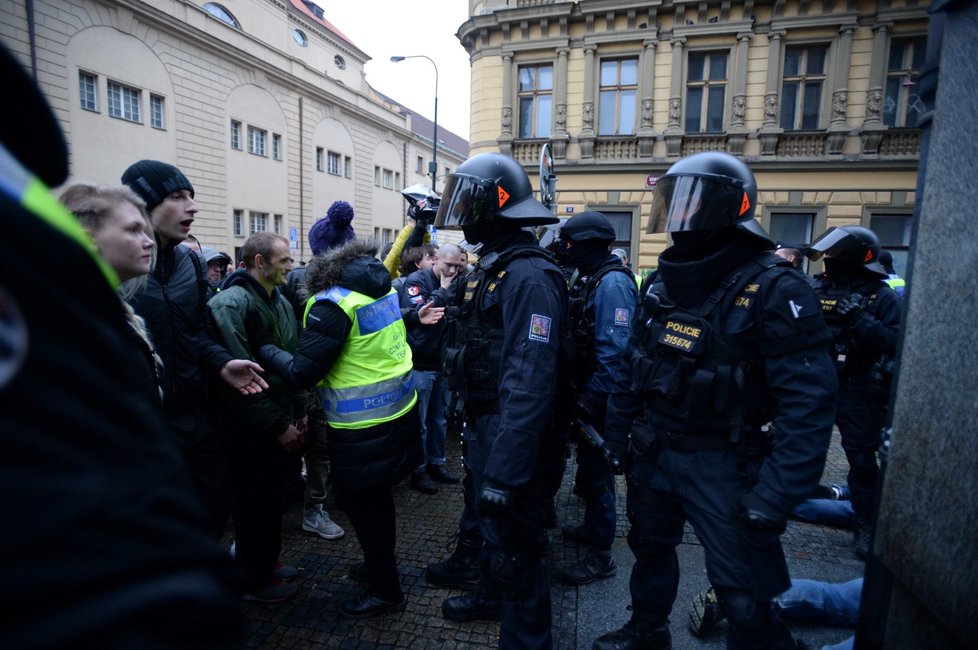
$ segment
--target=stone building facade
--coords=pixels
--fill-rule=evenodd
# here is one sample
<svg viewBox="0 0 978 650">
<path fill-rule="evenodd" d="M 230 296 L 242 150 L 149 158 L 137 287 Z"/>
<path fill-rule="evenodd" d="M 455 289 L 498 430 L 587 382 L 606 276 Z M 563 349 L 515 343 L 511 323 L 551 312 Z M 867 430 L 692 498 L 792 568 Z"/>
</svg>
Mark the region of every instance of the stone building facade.
<svg viewBox="0 0 978 650">
<path fill-rule="evenodd" d="M 348 200 L 357 211 L 353 224 L 359 236 L 387 242 L 403 227 L 406 204 L 398 190 L 415 183 L 432 184 L 427 165 L 432 153 L 432 122 L 374 91 L 364 80 L 364 65 L 371 58 L 347 38 L 314 3 L 301 0 L 57 0 L 12 0 L 0 4 L 0 38 L 34 74 L 61 122 L 70 147 L 70 181 L 117 182 L 128 164 L 147 157 L 177 164 L 193 182 L 200 210 L 193 232 L 204 244 L 234 254 L 250 233 L 266 230 L 294 238 L 295 260 L 310 258 L 305 234 L 334 200 Z M 439 133 L 438 184 L 467 157 L 468 143 L 443 128 Z"/>
<path fill-rule="evenodd" d="M 926 45 L 926 3 L 913 0 L 746 0 L 663 0 L 652 2 L 621 0 L 469 0 L 469 19 L 457 33 L 472 58 L 471 142 L 473 153 L 501 149 L 522 162 L 534 179 L 544 145 L 550 144 L 558 179 L 556 197 L 561 217 L 592 208 L 610 214 L 619 235 L 616 245 L 628 249 L 636 270 L 655 268 L 658 254 L 667 244 L 666 235 L 644 234 L 654 183 L 679 157 L 704 150 L 723 150 L 742 157 L 753 168 L 760 187 L 758 217 L 775 239 L 807 243 L 831 226 L 857 222 L 873 228 L 892 252 L 899 271 L 904 265 L 910 235 L 920 140 L 920 106 L 915 89 Z"/>
</svg>

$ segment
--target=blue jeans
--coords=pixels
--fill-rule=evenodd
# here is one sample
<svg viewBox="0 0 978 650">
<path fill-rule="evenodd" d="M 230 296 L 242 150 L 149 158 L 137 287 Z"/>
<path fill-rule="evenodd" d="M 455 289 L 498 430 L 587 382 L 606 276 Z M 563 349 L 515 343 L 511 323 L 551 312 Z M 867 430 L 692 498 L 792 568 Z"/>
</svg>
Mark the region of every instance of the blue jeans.
<svg viewBox="0 0 978 650">
<path fill-rule="evenodd" d="M 418 403 L 421 426 L 422 443 L 428 465 L 443 465 L 445 460 L 446 426 L 444 391 L 445 376 L 439 371 L 416 371 L 414 373 L 414 386 L 418 395 Z"/>
<path fill-rule="evenodd" d="M 786 621 L 805 621 L 832 626 L 853 627 L 857 624 L 863 579 L 862 577 L 843 583 L 831 583 L 809 580 L 792 580 L 790 588 L 774 599 L 775 606 Z"/>
<path fill-rule="evenodd" d="M 793 512 L 793 516 L 802 521 L 842 528 L 854 528 L 856 519 L 851 500 L 808 499 L 797 506 Z"/>
</svg>

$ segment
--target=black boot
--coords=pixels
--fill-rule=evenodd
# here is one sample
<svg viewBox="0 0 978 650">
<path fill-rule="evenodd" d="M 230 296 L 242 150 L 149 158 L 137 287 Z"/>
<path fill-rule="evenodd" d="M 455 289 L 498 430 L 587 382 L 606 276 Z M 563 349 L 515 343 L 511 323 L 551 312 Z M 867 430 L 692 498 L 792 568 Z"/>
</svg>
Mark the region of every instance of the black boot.
<svg viewBox="0 0 978 650">
<path fill-rule="evenodd" d="M 456 546 L 450 557 L 446 560 L 428 565 L 426 572 L 427 581 L 431 585 L 442 587 L 449 587 L 467 590 L 474 590 L 478 587 L 480 574 L 479 558 L 481 549 L 481 540 L 460 537 Z"/>
<path fill-rule="evenodd" d="M 602 635 L 592 644 L 592 650 L 671 650 L 671 636 L 668 626 L 655 627 L 645 624 L 636 623 L 633 618 L 619 630 Z"/>
<path fill-rule="evenodd" d="M 610 551 L 600 551 L 591 547 L 583 559 L 562 569 L 559 573 L 560 580 L 565 584 L 575 586 L 589 584 L 601 579 L 611 578 L 616 575 L 617 569 L 614 559 Z"/>
<path fill-rule="evenodd" d="M 498 597 L 494 597 L 478 593 L 469 593 L 459 596 L 453 596 L 444 601 L 442 607 L 443 617 L 449 620 L 457 622 L 467 622 L 479 620 L 492 621 L 499 621 L 501 617 L 501 601 Z"/>
</svg>

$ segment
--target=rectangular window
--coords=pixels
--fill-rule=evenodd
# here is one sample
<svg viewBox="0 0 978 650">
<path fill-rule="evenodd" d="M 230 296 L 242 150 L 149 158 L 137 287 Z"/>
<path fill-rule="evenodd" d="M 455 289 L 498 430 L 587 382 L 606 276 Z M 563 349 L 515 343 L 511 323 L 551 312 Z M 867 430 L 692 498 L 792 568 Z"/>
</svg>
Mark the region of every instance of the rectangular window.
<svg viewBox="0 0 978 650">
<path fill-rule="evenodd" d="M 340 168 L 341 158 L 340 154 L 330 151 L 327 154 L 327 172 L 331 175 L 340 176 Z"/>
<path fill-rule="evenodd" d="M 553 103 L 553 66 L 549 65 L 521 66 L 518 71 L 518 89 L 519 113 L 518 138 L 548 138 L 551 134 L 551 127 Z"/>
<path fill-rule="evenodd" d="M 344 177 L 350 179 L 348 178 L 352 178 L 352 158 L 349 156 L 344 156 Z"/>
<path fill-rule="evenodd" d="M 254 234 L 259 232 L 263 232 L 267 230 L 268 213 L 262 212 L 250 212 L 250 234 Z"/>
<path fill-rule="evenodd" d="M 132 122 L 141 123 L 140 111 L 141 90 L 113 82 L 108 82 L 108 111 L 110 116 Z"/>
<path fill-rule="evenodd" d="M 378 187 L 381 185 L 381 169 L 379 166 L 375 166 L 374 175 L 374 185 Z"/>
<path fill-rule="evenodd" d="M 882 213 L 875 213 L 870 216 L 869 228 L 875 232 L 880 240 L 882 249 L 890 251 L 894 261 L 894 270 L 901 276 L 905 276 L 909 250 L 909 246 L 913 221 L 913 215 L 909 213 Z"/>
<path fill-rule="evenodd" d="M 243 237 L 243 210 L 235 209 L 232 216 L 232 229 L 234 237 Z"/>
<path fill-rule="evenodd" d="M 242 148 L 241 143 L 241 122 L 236 120 L 231 120 L 230 125 L 230 140 L 232 149 L 239 150 Z"/>
<path fill-rule="evenodd" d="M 401 188 L 401 176 L 400 172 L 395 172 L 394 175 L 394 185 L 393 189 L 398 190 Z"/>
<path fill-rule="evenodd" d="M 282 235 L 282 222 L 283 218 L 281 214 L 274 214 L 273 217 L 273 233 L 278 235 Z"/>
<path fill-rule="evenodd" d="M 822 92 L 826 81 L 825 67 L 828 47 L 821 45 L 787 47 L 785 51 L 783 80 L 782 85 L 780 126 L 787 130 L 813 130 L 819 128 Z"/>
<path fill-rule="evenodd" d="M 800 244 L 805 244 L 813 241 L 813 234 L 816 217 L 816 212 L 771 212 L 768 229 L 770 237 L 773 241 Z M 807 272 L 808 262 L 807 257 L 802 264 L 802 270 Z"/>
<path fill-rule="evenodd" d="M 273 133 L 272 138 L 272 156 L 274 160 L 282 160 L 281 141 L 281 135 Z"/>
<path fill-rule="evenodd" d="M 320 172 L 324 171 L 324 149 L 321 147 L 317 147 L 315 160 L 316 166 L 316 170 Z"/>
<path fill-rule="evenodd" d="M 918 80 L 925 54 L 925 39 L 895 40 L 891 41 L 887 73 L 885 95 L 883 106 L 883 120 L 886 125 L 892 127 L 916 127 L 924 110 L 924 106 L 918 95 L 919 89 Z"/>
<path fill-rule="evenodd" d="M 599 118 L 598 135 L 628 135 L 634 133 L 635 128 L 638 58 L 615 60 L 604 60 L 600 64 Z"/>
<path fill-rule="evenodd" d="M 249 142 L 248 149 L 249 153 L 261 156 L 266 156 L 266 141 L 267 131 L 251 126 L 248 126 L 248 138 Z"/>
<path fill-rule="evenodd" d="M 722 133 L 727 79 L 727 52 L 691 52 L 688 59 L 685 128 L 686 133 Z"/>
<path fill-rule="evenodd" d="M 416 167 L 416 172 L 424 174 L 424 160 L 423 156 L 417 156 Z"/>
<path fill-rule="evenodd" d="M 160 129 L 165 129 L 164 114 L 165 105 L 163 97 L 155 94 L 150 94 L 150 123 L 153 128 Z"/>
<path fill-rule="evenodd" d="M 380 241 L 380 228 L 378 227 L 374 227 L 374 240 L 376 241 Z"/>
<path fill-rule="evenodd" d="M 394 175 L 392 170 L 386 169 L 382 169 L 382 187 L 385 189 L 394 189 Z"/>
<path fill-rule="evenodd" d="M 80 105 L 82 109 L 98 112 L 97 99 L 97 77 L 89 73 L 79 71 Z"/>
</svg>

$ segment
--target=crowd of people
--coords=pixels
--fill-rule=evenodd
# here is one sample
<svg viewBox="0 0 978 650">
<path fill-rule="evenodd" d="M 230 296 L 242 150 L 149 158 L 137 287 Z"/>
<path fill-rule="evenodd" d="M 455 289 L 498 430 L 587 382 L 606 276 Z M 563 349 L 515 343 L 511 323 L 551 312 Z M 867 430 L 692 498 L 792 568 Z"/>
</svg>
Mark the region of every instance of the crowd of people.
<svg viewBox="0 0 978 650">
<path fill-rule="evenodd" d="M 325 509 L 327 486 L 355 532 L 364 559 L 349 569 L 367 588 L 338 609 L 352 619 L 399 613 L 407 603 L 397 570 L 394 486 L 404 480 L 424 495 L 462 481 L 457 543 L 450 556 L 427 566 L 428 583 L 466 590 L 441 605 L 451 621 L 499 620 L 499 648 L 552 648 L 550 591 L 545 563 L 555 495 L 563 481 L 568 447 L 576 448 L 575 492 L 586 503 L 582 524 L 563 526 L 562 535 L 582 548 L 580 559 L 556 571 L 563 583 L 581 587 L 617 574 L 613 552 L 618 498 L 625 498 L 632 565 L 628 623 L 597 638 L 595 650 L 671 648 L 670 618 L 680 579 L 676 550 L 688 521 L 703 545 L 711 590 L 694 601 L 690 624 L 698 634 L 727 619 L 727 648 L 800 648 L 785 621 L 815 594 L 828 603 L 830 589 L 790 578 L 779 538 L 791 516 L 851 525 L 857 555 L 869 554 L 879 469 L 876 454 L 885 423 L 904 284 L 893 272 L 874 232 L 861 226 L 833 227 L 811 243 L 774 243 L 755 219 L 758 186 L 748 165 L 728 153 L 704 152 L 678 160 L 657 182 L 647 231 L 670 233 L 672 242 L 647 278 L 633 274 L 610 219 L 590 210 L 564 221 L 544 249 L 535 232 L 561 221 L 536 199 L 524 168 L 509 156 L 489 152 L 472 157 L 448 177 L 443 195 L 407 192 L 411 221 L 386 253 L 355 235 L 353 206 L 337 200 L 307 234 L 315 258 L 295 269 L 288 240 L 264 231 L 245 240 L 235 269 L 228 254 L 188 241 L 198 210 L 193 182 L 173 164 L 145 158 L 120 171 L 121 183 L 70 185 L 55 202 L 43 193 L 67 177 L 61 133 L 35 88 L 4 52 L 5 71 L 37 105 L 37 128 L 51 139 L 47 157 L 37 157 L 16 133 L 2 133 L 3 211 L 15 216 L 15 235 L 51 237 L 73 268 L 71 284 L 41 269 L 36 284 L 62 316 L 55 328 L 18 287 L 0 286 L 5 348 L 0 370 L 6 452 L 32 493 L 23 506 L 61 502 L 36 524 L 4 535 L 3 556 L 21 552 L 76 578 L 77 596 L 40 605 L 53 575 L 26 595 L 23 620 L 1 637 L 16 645 L 47 624 L 67 617 L 75 627 L 45 630 L 42 646 L 67 638 L 100 646 L 233 647 L 241 639 L 236 597 L 273 604 L 297 596 L 296 568 L 281 562 L 283 490 L 304 472 L 303 530 L 329 541 L 345 535 Z M 849 464 L 845 514 L 810 499 L 843 496 L 843 489 L 818 490 L 834 424 Z M 80 571 L 42 536 L 69 522 L 89 532 L 97 562 Z M 462 422 L 463 476 L 446 468 L 446 438 Z M 464 232 L 465 245 L 428 243 L 429 224 Z M 852 624 L 861 585 L 846 585 L 843 624 Z M 25 479 L 40 454 L 56 459 L 48 473 Z M 809 279 L 801 269 L 806 259 L 824 262 L 824 273 Z M 39 408 L 37 393 L 63 399 L 58 409 Z M 88 394 L 115 386 L 125 403 Z M 75 481 L 78 493 L 52 498 L 50 491 Z M 70 456 L 104 450 L 91 466 Z M 219 547 L 231 524 L 234 557 Z M 166 625 L 149 620 L 160 609 L 172 614 Z M 616 495 L 616 475 L 624 473 L 627 491 Z M 137 520 L 150 540 L 133 540 Z M 152 573 L 132 571 L 142 562 L 154 563 Z"/>
</svg>

